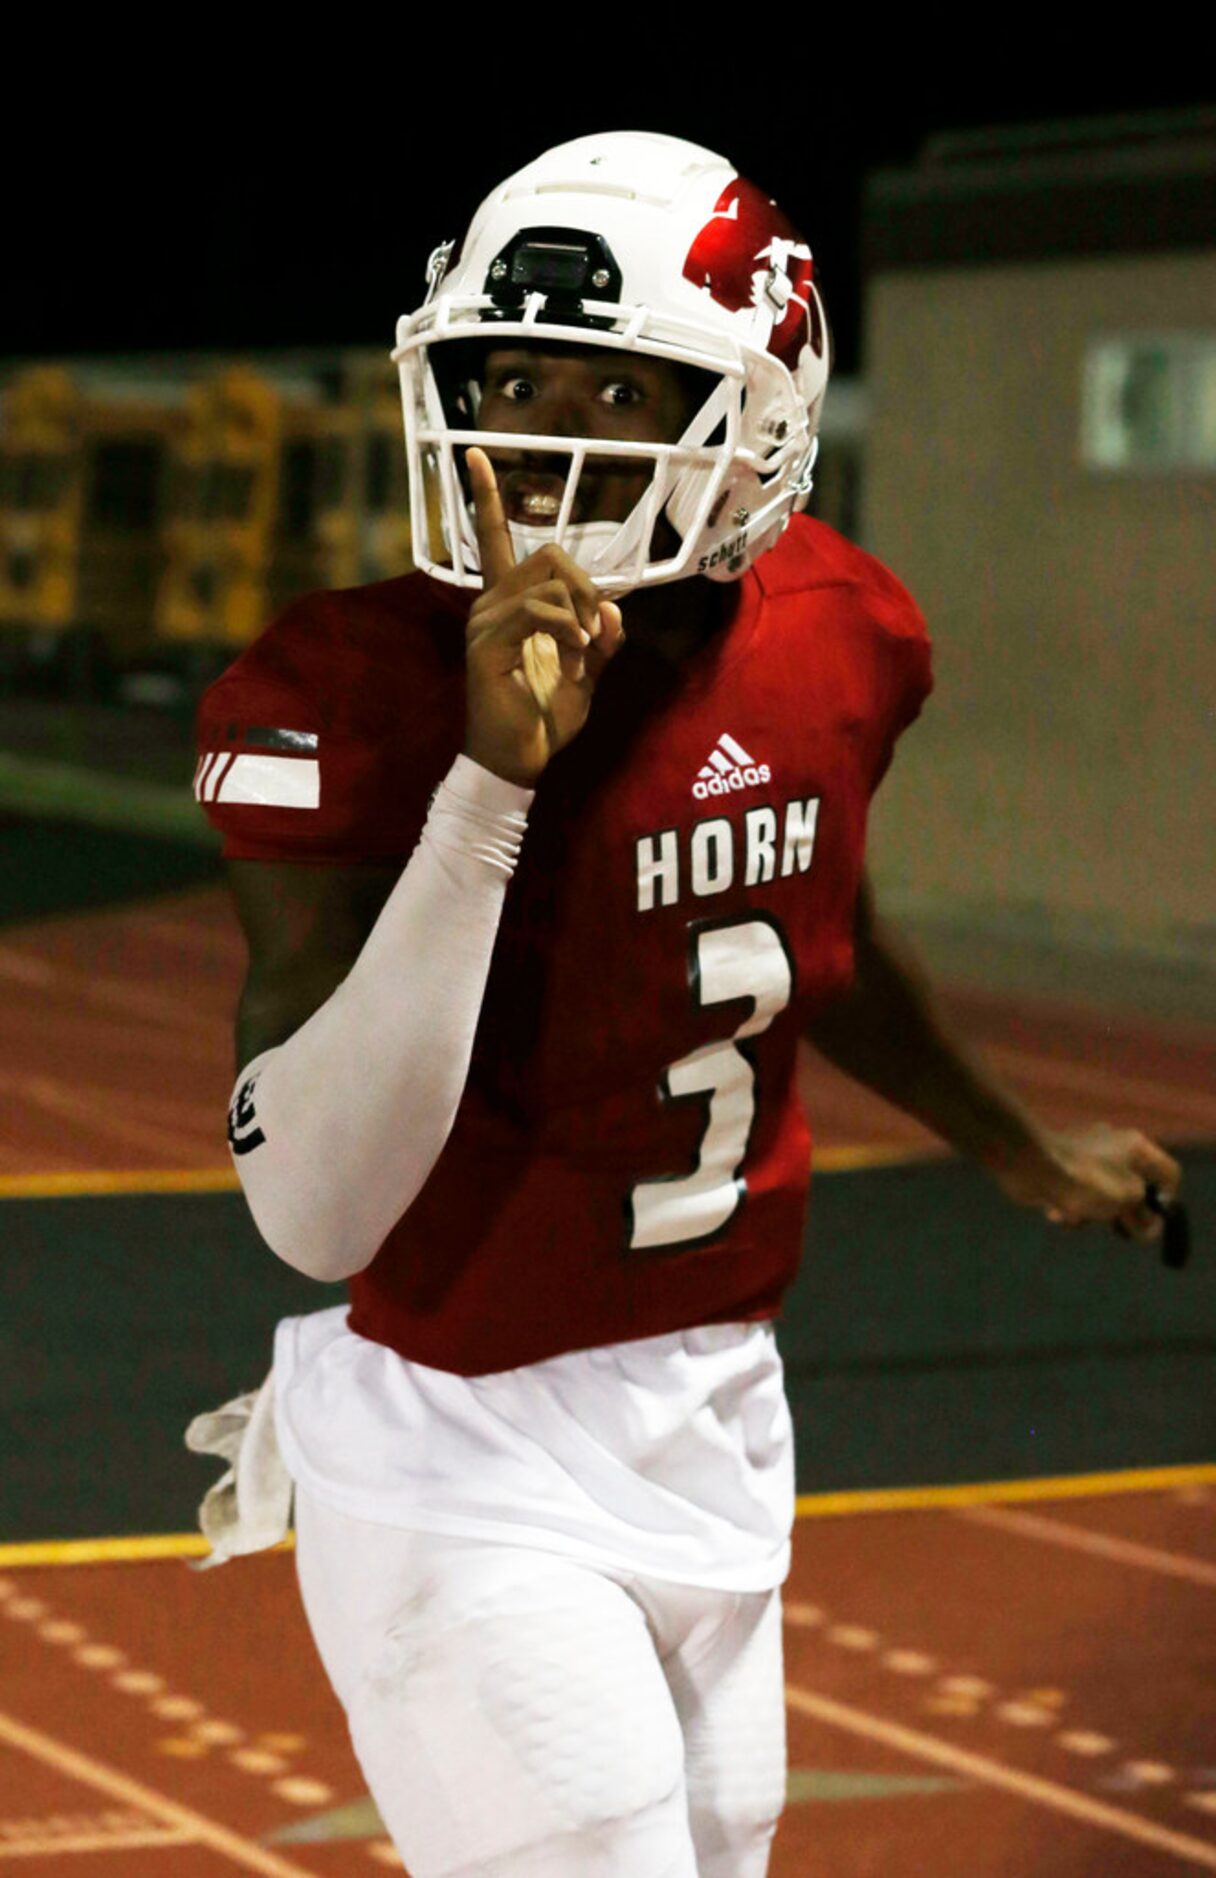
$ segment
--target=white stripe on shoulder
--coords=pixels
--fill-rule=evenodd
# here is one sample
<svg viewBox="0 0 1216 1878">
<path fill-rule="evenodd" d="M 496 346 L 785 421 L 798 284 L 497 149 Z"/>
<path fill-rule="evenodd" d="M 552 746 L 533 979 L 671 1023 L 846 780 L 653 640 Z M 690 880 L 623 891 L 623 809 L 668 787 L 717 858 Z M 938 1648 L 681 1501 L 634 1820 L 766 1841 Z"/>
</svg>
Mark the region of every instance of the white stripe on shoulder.
<svg viewBox="0 0 1216 1878">
<path fill-rule="evenodd" d="M 217 799 L 221 781 L 234 759 L 231 752 L 221 752 L 216 755 L 202 783 L 202 800 L 213 802 Z"/>
<path fill-rule="evenodd" d="M 207 752 L 201 758 L 196 773 L 194 785 L 194 794 L 196 799 L 200 801 L 205 800 L 204 790 L 209 776 L 217 760 L 217 752 Z"/>
<path fill-rule="evenodd" d="M 215 800 L 222 803 L 273 806 L 298 809 L 318 809 L 320 800 L 320 766 L 316 759 L 263 755 L 240 754 L 233 759 L 216 793 Z"/>
</svg>

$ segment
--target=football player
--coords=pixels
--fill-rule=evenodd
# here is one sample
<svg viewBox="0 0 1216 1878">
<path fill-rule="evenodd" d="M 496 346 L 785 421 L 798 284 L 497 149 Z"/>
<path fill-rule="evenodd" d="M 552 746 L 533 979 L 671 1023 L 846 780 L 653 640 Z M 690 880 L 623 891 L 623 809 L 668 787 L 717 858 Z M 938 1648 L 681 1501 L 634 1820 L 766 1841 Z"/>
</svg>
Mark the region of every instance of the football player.
<svg viewBox="0 0 1216 1878">
<path fill-rule="evenodd" d="M 552 149 L 490 194 L 464 240 L 433 256 L 426 302 L 398 332 L 418 573 L 293 604 L 206 695 L 196 791 L 224 838 L 251 963 L 240 1007 L 230 1145 L 256 1222 L 276 1254 L 316 1279 L 349 1281 L 349 1302 L 280 1323 L 261 1411 L 295 1486 L 299 1581 L 312 1630 L 382 1817 L 414 1877 L 761 1878 L 786 1789 L 779 1591 L 789 1567 L 794 1485 L 791 1427 L 773 1326 L 800 1255 L 810 1144 L 793 1077 L 799 1035 L 990 1169 L 1008 1196 L 1064 1222 L 1107 1221 L 1146 1241 L 1160 1232 L 1145 1191 L 1177 1189 L 1175 1160 L 1133 1130 L 1047 1131 L 948 1029 L 918 968 L 881 920 L 862 869 L 868 803 L 931 686 L 925 624 L 902 584 L 872 557 L 805 515 L 828 368 L 828 337 L 809 247 L 769 198 L 713 153 L 665 136 L 618 132 Z"/>
</svg>

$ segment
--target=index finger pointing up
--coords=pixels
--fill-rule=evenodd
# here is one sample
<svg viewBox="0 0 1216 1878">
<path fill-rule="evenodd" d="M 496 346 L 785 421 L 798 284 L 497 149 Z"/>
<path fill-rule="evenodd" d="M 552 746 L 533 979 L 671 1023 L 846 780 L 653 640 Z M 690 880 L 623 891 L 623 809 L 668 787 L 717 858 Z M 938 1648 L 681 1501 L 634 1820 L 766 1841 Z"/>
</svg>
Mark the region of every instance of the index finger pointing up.
<svg viewBox="0 0 1216 1878">
<path fill-rule="evenodd" d="M 486 592 L 515 566 L 514 552 L 492 464 L 487 454 L 478 447 L 470 447 L 465 454 L 473 495 L 475 523 L 484 588 Z"/>
</svg>

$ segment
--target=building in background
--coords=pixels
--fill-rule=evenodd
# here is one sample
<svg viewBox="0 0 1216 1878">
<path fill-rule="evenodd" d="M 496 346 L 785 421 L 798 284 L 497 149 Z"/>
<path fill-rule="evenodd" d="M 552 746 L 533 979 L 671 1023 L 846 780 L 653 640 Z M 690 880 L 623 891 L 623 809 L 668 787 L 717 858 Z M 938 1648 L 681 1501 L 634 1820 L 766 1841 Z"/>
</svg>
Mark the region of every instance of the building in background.
<svg viewBox="0 0 1216 1878">
<path fill-rule="evenodd" d="M 1216 110 L 937 137 L 914 168 L 872 176 L 865 198 L 867 440 L 861 539 L 905 580 L 924 608 L 935 641 L 938 688 L 923 725 L 902 749 L 875 820 L 874 867 L 893 904 L 923 929 L 1072 948 L 1082 955 L 1152 954 L 1185 972 L 1211 970 L 1216 947 L 1216 773 Z"/>
</svg>

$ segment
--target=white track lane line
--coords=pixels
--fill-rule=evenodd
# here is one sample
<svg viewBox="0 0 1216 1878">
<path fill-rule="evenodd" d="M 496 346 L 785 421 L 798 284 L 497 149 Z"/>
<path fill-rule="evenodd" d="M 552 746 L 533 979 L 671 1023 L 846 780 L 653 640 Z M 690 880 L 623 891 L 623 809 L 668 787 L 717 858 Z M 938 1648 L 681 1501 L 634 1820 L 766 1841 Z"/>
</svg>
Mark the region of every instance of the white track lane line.
<svg viewBox="0 0 1216 1878">
<path fill-rule="evenodd" d="M 952 1508 L 952 1516 L 1037 1540 L 1062 1546 L 1208 1587 L 1216 1587 L 1216 1565 L 1063 1523 L 1036 1515 L 997 1507 Z"/>
<path fill-rule="evenodd" d="M 142 1831 L 116 1832 L 91 1834 L 85 1832 L 50 1835 L 41 1840 L 34 1833 L 15 1841 L 0 1841 L 0 1860 L 68 1853 L 113 1852 L 120 1850 L 145 1850 L 154 1847 L 196 1844 L 195 1834 L 186 1830 L 148 1826 Z"/>
<path fill-rule="evenodd" d="M 811 1691 L 786 1684 L 786 1705 L 828 1726 L 835 1727 L 917 1759 L 926 1760 L 983 1783 L 1011 1793 L 1032 1804 L 1073 1817 L 1090 1826 L 1154 1847 L 1203 1869 L 1216 1871 L 1216 1844 L 1163 1828 L 1137 1815 L 1090 1798 L 1067 1787 L 1016 1770 L 923 1733 L 876 1717 Z"/>
<path fill-rule="evenodd" d="M 156 1818 L 245 1870 L 263 1874 L 263 1878 L 315 1878 L 315 1873 L 308 1871 L 110 1767 L 0 1712 L 0 1741 L 79 1782 Z"/>
</svg>

